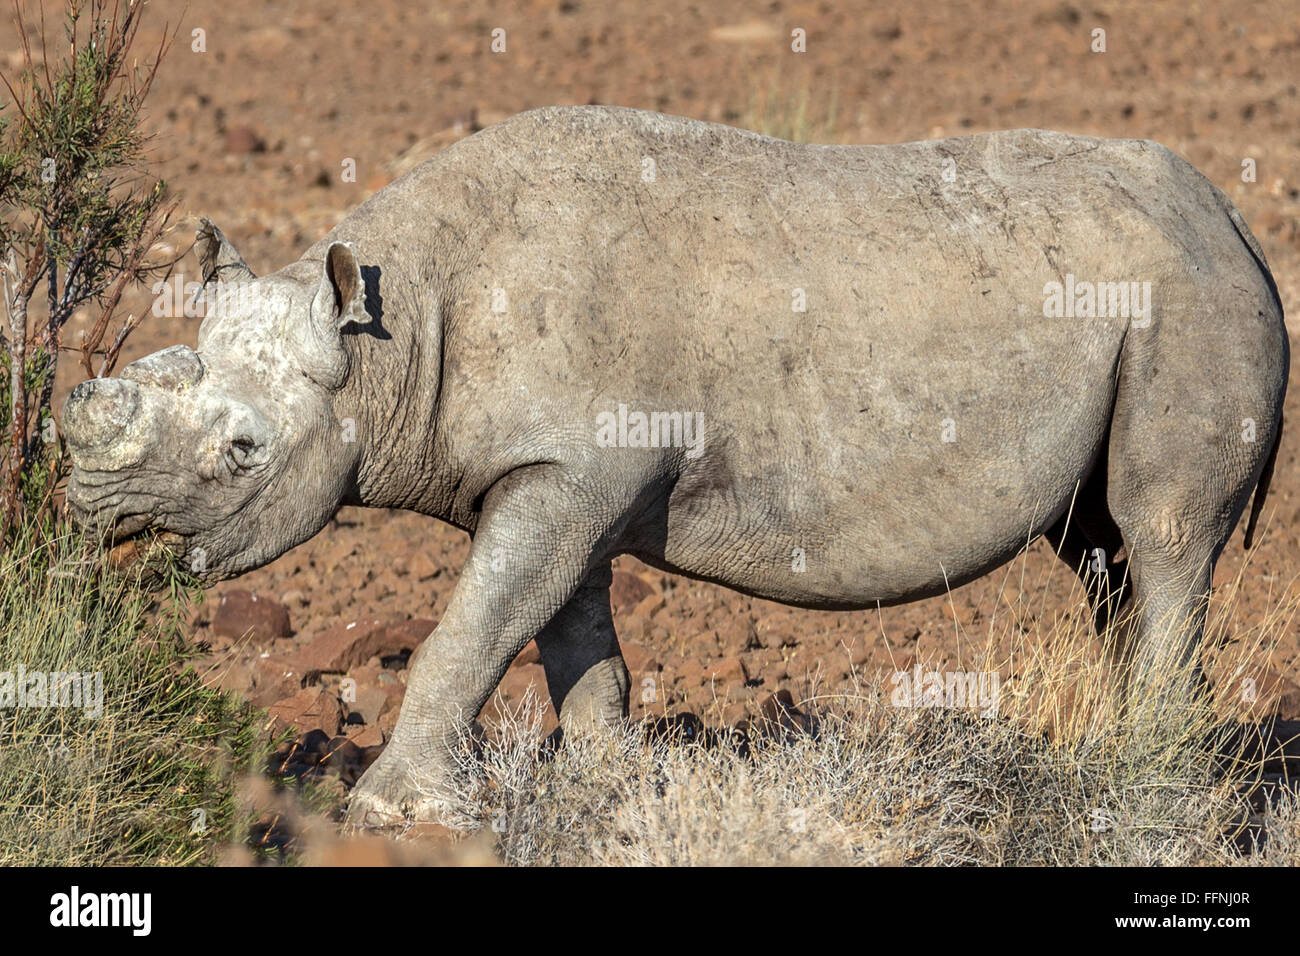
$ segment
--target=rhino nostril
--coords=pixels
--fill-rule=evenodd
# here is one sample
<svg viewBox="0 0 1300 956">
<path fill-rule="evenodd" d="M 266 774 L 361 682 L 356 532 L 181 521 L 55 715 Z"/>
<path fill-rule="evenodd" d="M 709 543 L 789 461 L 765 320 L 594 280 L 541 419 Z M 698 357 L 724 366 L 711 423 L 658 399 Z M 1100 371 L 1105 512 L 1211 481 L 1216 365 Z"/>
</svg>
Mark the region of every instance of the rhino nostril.
<svg viewBox="0 0 1300 956">
<path fill-rule="evenodd" d="M 139 388 L 135 383 L 119 379 L 92 379 L 81 383 L 73 389 L 63 411 L 63 433 L 73 450 L 100 448 L 119 438 L 135 416 L 139 406 Z"/>
</svg>

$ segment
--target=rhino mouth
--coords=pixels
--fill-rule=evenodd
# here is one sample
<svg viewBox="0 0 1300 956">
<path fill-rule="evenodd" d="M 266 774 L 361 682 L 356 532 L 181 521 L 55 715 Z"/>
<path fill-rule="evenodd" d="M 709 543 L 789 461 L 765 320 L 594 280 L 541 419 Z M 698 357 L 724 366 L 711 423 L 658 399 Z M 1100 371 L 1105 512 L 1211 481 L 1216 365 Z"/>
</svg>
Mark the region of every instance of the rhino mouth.
<svg viewBox="0 0 1300 956">
<path fill-rule="evenodd" d="M 178 559 L 183 556 L 185 549 L 185 537 L 159 526 L 150 514 L 133 514 L 121 516 L 106 522 L 95 513 L 72 504 L 70 510 L 74 522 L 84 528 L 97 530 L 98 543 L 108 565 L 118 571 L 125 571 L 140 566 L 155 567 L 165 552 L 169 552 Z"/>
<path fill-rule="evenodd" d="M 110 532 L 105 542 L 107 563 L 118 571 L 128 570 L 142 564 L 153 565 L 163 552 L 169 552 L 177 558 L 183 557 L 185 540 L 180 534 L 148 525 L 124 536 L 116 531 Z"/>
</svg>

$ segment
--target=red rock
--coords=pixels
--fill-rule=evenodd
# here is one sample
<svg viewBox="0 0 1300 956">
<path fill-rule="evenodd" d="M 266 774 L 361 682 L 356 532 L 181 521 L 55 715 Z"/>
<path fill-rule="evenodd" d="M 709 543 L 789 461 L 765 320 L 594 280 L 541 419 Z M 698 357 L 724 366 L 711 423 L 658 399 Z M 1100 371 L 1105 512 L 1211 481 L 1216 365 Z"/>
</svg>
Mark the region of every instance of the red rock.
<svg viewBox="0 0 1300 956">
<path fill-rule="evenodd" d="M 760 707 L 760 712 L 764 719 L 771 721 L 778 721 L 787 715 L 798 712 L 793 696 L 787 689 L 781 689 L 766 698 Z"/>
<path fill-rule="evenodd" d="M 331 736 L 318 727 L 304 732 L 294 744 L 290 752 L 291 756 L 313 765 L 323 762 L 329 756 Z"/>
<path fill-rule="evenodd" d="M 361 761 L 360 746 L 353 737 L 341 736 L 336 736 L 328 742 L 323 762 L 328 766 L 341 767 L 348 765 L 359 765 Z"/>
<path fill-rule="evenodd" d="M 382 746 L 385 740 L 384 732 L 379 725 L 362 725 L 350 729 L 348 733 L 348 739 L 358 748 L 362 750 Z"/>
<path fill-rule="evenodd" d="M 331 738 L 338 734 L 342 710 L 336 697 L 321 688 L 306 688 L 291 697 L 282 700 L 268 708 L 274 730 L 279 732 L 287 728 L 294 728 L 305 734 L 317 730 Z"/>
<path fill-rule="evenodd" d="M 654 593 L 645 597 L 636 604 L 631 613 L 636 616 L 648 621 L 652 620 L 666 605 L 666 600 L 662 594 Z"/>
<path fill-rule="evenodd" d="M 405 686 L 392 671 L 378 667 L 367 666 L 350 671 L 346 677 L 355 681 L 353 700 L 349 700 L 347 692 L 341 691 L 340 695 L 345 709 L 350 713 L 358 713 L 364 716 L 365 708 L 361 706 L 363 693 L 367 690 L 383 696 L 376 717 L 390 709 L 400 706 L 405 690 Z"/>
<path fill-rule="evenodd" d="M 436 628 L 437 622 L 429 619 L 416 618 L 388 625 L 386 639 L 391 645 L 397 647 L 398 651 L 389 653 L 407 652 L 406 667 L 410 667 L 416 650 L 423 644 Z M 387 655 L 380 653 L 381 658 Z"/>
<path fill-rule="evenodd" d="M 230 154 L 239 155 L 264 152 L 266 148 L 266 141 L 248 126 L 234 126 L 227 129 L 224 139 L 224 150 Z"/>
<path fill-rule="evenodd" d="M 388 626 L 390 634 L 394 640 L 409 641 L 412 648 L 430 636 L 436 628 L 438 622 L 430 619 L 413 618 L 405 621 L 393 623 Z"/>
<path fill-rule="evenodd" d="M 634 674 L 646 672 L 656 672 L 661 670 L 663 666 L 649 652 L 638 644 L 630 641 L 620 641 L 621 648 L 625 663 L 630 673 Z"/>
<path fill-rule="evenodd" d="M 426 653 L 426 649 L 430 647 L 432 642 L 426 640 L 418 644 L 408 659 L 407 663 L 406 672 L 409 675 L 416 667 L 422 655 Z"/>
<path fill-rule="evenodd" d="M 418 581 L 425 581 L 436 577 L 441 569 L 428 554 L 422 551 L 417 551 L 406 561 L 406 567 L 410 575 Z"/>
<path fill-rule="evenodd" d="M 854 668 L 862 668 L 870 659 L 872 655 L 872 648 L 869 642 L 859 637 L 848 646 L 848 658 L 850 665 Z"/>
<path fill-rule="evenodd" d="M 769 729 L 780 728 L 787 731 L 804 732 L 811 730 L 812 722 L 808 716 L 797 707 L 791 693 L 787 690 L 781 689 L 766 698 L 760 706 L 760 713 L 762 721 Z"/>
<path fill-rule="evenodd" d="M 1262 666 L 1249 676 L 1250 684 L 1243 678 L 1239 691 L 1240 702 L 1250 719 L 1259 720 L 1274 715 L 1286 719 L 1292 719 L 1300 713 L 1300 688 L 1272 667 Z"/>
<path fill-rule="evenodd" d="M 237 640 L 251 634 L 252 640 L 265 641 L 287 637 L 291 634 L 290 618 L 287 608 L 274 598 L 240 589 L 235 589 L 222 594 L 213 613 L 212 630 L 217 635 Z"/>
<path fill-rule="evenodd" d="M 739 658 L 732 656 L 713 663 L 706 668 L 706 678 L 723 685 L 742 685 L 750 679 L 743 663 Z"/>
<path fill-rule="evenodd" d="M 714 626 L 721 646 L 734 651 L 743 648 L 747 648 L 759 643 L 752 618 L 747 615 L 729 614 L 721 617 Z"/>
<path fill-rule="evenodd" d="M 513 665 L 508 671 L 499 688 L 502 695 L 516 703 L 522 699 L 530 685 L 538 699 L 544 702 L 549 699 L 544 670 L 540 664 Z"/>
<path fill-rule="evenodd" d="M 541 663 L 540 652 L 535 641 L 530 641 L 515 659 L 513 665 L 520 665 Z"/>
<path fill-rule="evenodd" d="M 350 669 L 345 676 L 344 680 L 354 681 L 354 690 L 364 687 L 377 685 L 381 674 L 387 673 L 381 666 L 372 666 L 368 664 L 361 667 Z M 347 698 L 345 686 L 341 685 L 340 690 L 340 696 L 345 705 L 350 702 Z"/>
<path fill-rule="evenodd" d="M 1279 695 L 1277 709 L 1277 715 L 1285 720 L 1294 720 L 1300 717 L 1300 687 L 1288 680 L 1283 680 L 1283 686 L 1279 688 Z"/>
<path fill-rule="evenodd" d="M 356 701 L 344 704 L 350 714 L 360 715 L 362 723 L 368 725 L 377 724 L 382 713 L 388 709 L 389 697 L 386 691 L 378 687 L 372 686 L 358 689 Z"/>
<path fill-rule="evenodd" d="M 617 633 L 620 640 L 620 644 L 637 643 L 644 641 L 650 629 L 650 622 L 634 614 L 630 614 L 622 617 L 617 626 Z"/>
<path fill-rule="evenodd" d="M 728 725 L 737 726 L 745 722 L 745 719 L 748 713 L 749 704 L 743 700 L 737 700 L 727 705 L 723 710 L 722 723 Z"/>
<path fill-rule="evenodd" d="M 223 657 L 216 660 L 204 662 L 196 668 L 205 684 L 210 687 L 239 694 L 249 697 L 253 687 L 255 670 L 250 662 Z"/>
<path fill-rule="evenodd" d="M 364 663 L 373 656 L 383 657 L 403 653 L 412 653 L 432 628 L 427 621 L 415 620 L 392 624 L 373 619 L 363 619 L 335 625 L 310 641 L 301 651 L 302 661 L 311 668 L 323 672 L 345 672 Z"/>
<path fill-rule="evenodd" d="M 639 602 L 655 593 L 655 588 L 637 575 L 624 571 L 614 571 L 610 594 L 613 613 L 619 614 L 636 607 Z"/>
<path fill-rule="evenodd" d="M 253 659 L 253 686 L 249 699 L 255 706 L 266 707 L 301 690 L 303 682 L 308 675 L 309 670 L 297 656 L 286 654 L 267 654 Z"/>
</svg>

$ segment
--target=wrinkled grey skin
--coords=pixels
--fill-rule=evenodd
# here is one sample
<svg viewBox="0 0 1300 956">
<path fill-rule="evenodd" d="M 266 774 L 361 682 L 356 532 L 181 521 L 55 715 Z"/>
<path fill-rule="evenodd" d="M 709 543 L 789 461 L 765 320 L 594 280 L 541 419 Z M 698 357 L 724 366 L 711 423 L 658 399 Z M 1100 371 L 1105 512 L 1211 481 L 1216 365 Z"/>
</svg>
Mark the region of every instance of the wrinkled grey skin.
<svg viewBox="0 0 1300 956">
<path fill-rule="evenodd" d="M 295 263 L 254 283 L 252 305 L 203 324 L 197 350 L 168 349 L 73 392 L 63 422 L 75 464 L 68 499 L 83 522 L 120 518 L 117 540 L 148 525 L 184 555 L 202 554 L 208 582 L 260 566 L 315 534 L 342 504 L 415 509 L 472 533 L 470 556 L 440 624 L 418 654 L 393 740 L 353 793 L 349 818 L 364 824 L 434 816 L 446 808 L 455 742 L 524 645 L 535 636 L 566 733 L 623 718 L 629 689 L 606 594 L 615 554 L 796 606 L 855 610 L 932 596 L 998 568 L 1043 533 L 1074 568 L 1101 548 L 1107 578 L 1133 611 L 1112 646 L 1140 687 L 1161 655 L 1192 656 L 1200 638 L 1212 568 L 1278 441 L 1289 357 L 1280 301 L 1257 244 L 1225 197 L 1185 162 L 1158 145 L 1026 130 L 882 147 L 800 146 L 712 124 L 614 108 L 553 108 L 526 113 L 460 142 L 372 197 Z M 1070 274 L 1091 281 L 1151 281 L 1152 320 L 1142 329 L 1121 318 L 1044 318 L 1044 285 Z M 701 449 L 598 446 L 597 415 L 629 409 L 693 412 L 704 418 Z M 206 224 L 199 241 L 206 279 L 252 277 L 228 241 Z"/>
</svg>

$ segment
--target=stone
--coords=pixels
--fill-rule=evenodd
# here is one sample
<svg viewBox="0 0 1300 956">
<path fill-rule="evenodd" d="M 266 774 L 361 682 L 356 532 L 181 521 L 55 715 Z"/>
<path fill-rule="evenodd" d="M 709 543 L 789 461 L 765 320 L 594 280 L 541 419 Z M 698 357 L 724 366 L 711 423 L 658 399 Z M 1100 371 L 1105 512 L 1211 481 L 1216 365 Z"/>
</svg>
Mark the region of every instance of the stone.
<svg viewBox="0 0 1300 956">
<path fill-rule="evenodd" d="M 255 675 L 255 668 L 250 662 L 226 657 L 205 662 L 195 667 L 201 678 L 207 686 L 249 697 L 252 691 Z"/>
<path fill-rule="evenodd" d="M 248 126 L 232 126 L 226 131 L 223 143 L 225 152 L 232 155 L 242 155 L 265 152 L 267 147 L 264 139 Z"/>
<path fill-rule="evenodd" d="M 613 572 L 610 592 L 611 606 L 614 613 L 619 614 L 634 608 L 644 599 L 656 593 L 656 589 L 642 578 L 629 572 L 618 570 Z"/>
<path fill-rule="evenodd" d="M 653 620 L 657 614 L 665 608 L 666 600 L 662 594 L 656 593 L 647 596 L 637 603 L 631 612 L 633 615 L 648 621 Z"/>
<path fill-rule="evenodd" d="M 418 550 L 406 560 L 406 567 L 410 575 L 417 581 L 424 581 L 432 579 L 438 575 L 441 569 L 433 559 L 425 551 Z"/>
<path fill-rule="evenodd" d="M 360 747 L 353 738 L 346 736 L 336 736 L 329 741 L 324 757 L 323 763 L 331 767 L 342 768 L 346 766 L 356 766 L 360 765 L 362 758 Z"/>
<path fill-rule="evenodd" d="M 394 624 L 372 619 L 362 619 L 335 625 L 310 641 L 301 651 L 302 661 L 312 669 L 323 672 L 344 672 L 361 665 L 374 656 L 410 655 L 432 629 L 429 622 L 418 619 Z"/>
<path fill-rule="evenodd" d="M 382 688 L 372 686 L 358 689 L 356 702 L 344 703 L 350 715 L 359 715 L 362 723 L 368 725 L 377 724 L 382 713 L 389 708 L 389 694 Z"/>
<path fill-rule="evenodd" d="M 348 729 L 348 738 L 355 746 L 363 751 L 370 748 L 383 746 L 385 739 L 385 734 L 377 722 L 374 726 L 369 724 Z"/>
<path fill-rule="evenodd" d="M 295 757 L 314 766 L 319 764 L 328 758 L 331 736 L 317 727 L 307 732 L 291 745 L 289 753 L 291 758 Z"/>
<path fill-rule="evenodd" d="M 306 591 L 298 588 L 291 588 L 281 593 L 280 600 L 286 607 L 291 606 L 299 608 L 306 607 L 310 602 L 310 598 Z"/>
<path fill-rule="evenodd" d="M 760 728 L 770 732 L 777 730 L 796 733 L 810 732 L 812 728 L 812 720 L 798 708 L 790 691 L 781 689 L 767 697 L 760 706 Z"/>
<path fill-rule="evenodd" d="M 635 644 L 644 641 L 650 629 L 650 623 L 643 618 L 633 614 L 623 616 L 617 624 L 616 630 L 621 646 L 630 643 Z"/>
<path fill-rule="evenodd" d="M 286 729 L 292 728 L 304 733 L 319 731 L 332 738 L 339 732 L 341 709 L 337 699 L 323 688 L 303 688 L 297 694 L 273 704 L 268 711 L 274 732 L 278 733 Z"/>
<path fill-rule="evenodd" d="M 545 702 L 549 700 L 544 670 L 540 664 L 512 665 L 500 685 L 500 691 L 503 696 L 516 703 L 522 699 L 530 686 L 540 701 Z"/>
<path fill-rule="evenodd" d="M 233 589 L 222 594 L 212 615 L 212 629 L 215 635 L 238 640 L 247 636 L 256 641 L 267 642 L 275 639 L 288 637 L 292 633 L 289 610 L 276 599 L 241 589 Z"/>
<path fill-rule="evenodd" d="M 662 670 L 662 665 L 646 649 L 631 641 L 620 641 L 621 648 L 625 663 L 630 673 L 634 674 L 646 672 L 657 672 Z"/>
<path fill-rule="evenodd" d="M 721 685 L 744 685 L 750 678 L 744 664 L 738 657 L 729 656 L 707 666 L 705 670 L 705 682 L 711 681 Z"/>
<path fill-rule="evenodd" d="M 1260 720 L 1273 716 L 1291 720 L 1300 715 L 1300 689 L 1289 679 L 1270 666 L 1264 665 L 1240 680 L 1236 696 L 1248 719 Z"/>
<path fill-rule="evenodd" d="M 248 698 L 255 706 L 266 707 L 299 691 L 310 674 L 309 670 L 296 655 L 265 653 L 252 661 L 253 678 L 252 691 Z"/>
</svg>

